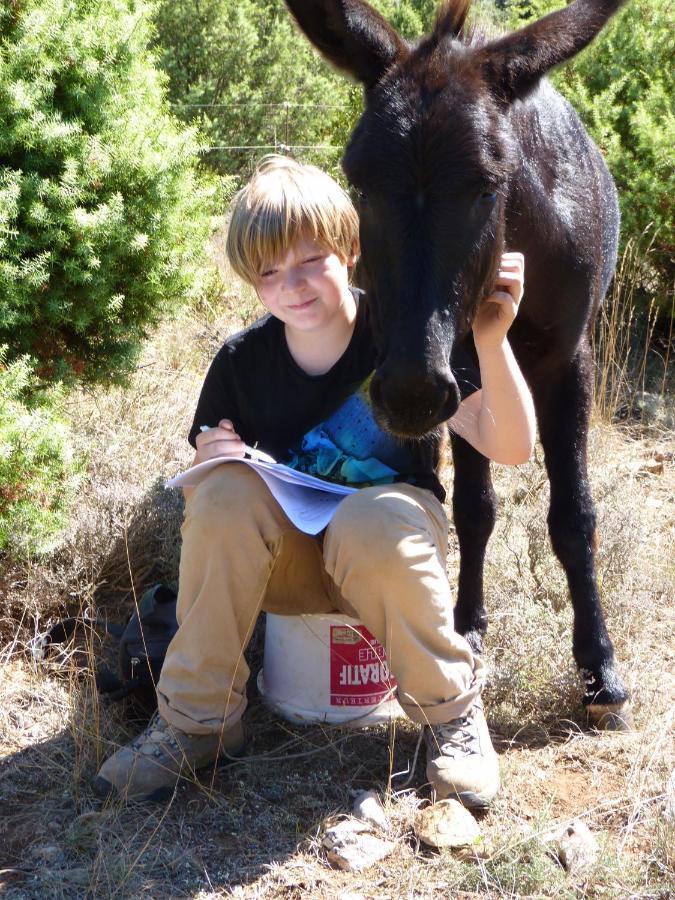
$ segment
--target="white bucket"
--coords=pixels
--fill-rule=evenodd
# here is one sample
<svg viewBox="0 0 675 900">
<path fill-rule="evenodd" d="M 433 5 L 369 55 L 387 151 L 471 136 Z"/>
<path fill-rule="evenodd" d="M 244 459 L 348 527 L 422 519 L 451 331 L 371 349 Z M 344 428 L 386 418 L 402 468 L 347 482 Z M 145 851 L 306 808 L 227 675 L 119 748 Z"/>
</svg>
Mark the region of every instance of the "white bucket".
<svg viewBox="0 0 675 900">
<path fill-rule="evenodd" d="M 285 719 L 297 723 L 329 723 L 359 727 L 389 720 L 403 714 L 395 698 L 396 682 L 389 670 L 384 649 L 358 620 L 343 615 L 319 614 L 291 616 L 267 614 L 264 662 L 257 679 L 258 687 L 267 704 Z"/>
</svg>

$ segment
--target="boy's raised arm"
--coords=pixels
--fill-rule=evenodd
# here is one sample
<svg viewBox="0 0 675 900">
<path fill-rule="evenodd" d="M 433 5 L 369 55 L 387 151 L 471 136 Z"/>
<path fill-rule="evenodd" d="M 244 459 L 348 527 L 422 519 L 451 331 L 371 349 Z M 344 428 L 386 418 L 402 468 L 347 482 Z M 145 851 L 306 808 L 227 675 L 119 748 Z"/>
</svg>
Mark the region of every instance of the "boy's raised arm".
<svg viewBox="0 0 675 900">
<path fill-rule="evenodd" d="M 503 255 L 495 292 L 483 301 L 477 312 L 473 326 L 474 339 L 479 359 L 482 388 L 463 401 L 449 423 L 450 428 L 488 458 L 503 464 L 519 464 L 527 461 L 533 450 L 536 428 L 536 422 L 532 397 L 508 342 L 507 331 L 516 316 L 524 285 L 524 257 L 518 253 L 508 253 Z"/>
</svg>

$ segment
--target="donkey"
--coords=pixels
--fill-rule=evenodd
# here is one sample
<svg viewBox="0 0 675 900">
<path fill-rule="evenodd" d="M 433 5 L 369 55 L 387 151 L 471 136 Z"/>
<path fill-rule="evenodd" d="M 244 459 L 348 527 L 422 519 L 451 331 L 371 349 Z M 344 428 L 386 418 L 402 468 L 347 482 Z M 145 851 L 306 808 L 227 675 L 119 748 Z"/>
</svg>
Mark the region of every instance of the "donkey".
<svg viewBox="0 0 675 900">
<path fill-rule="evenodd" d="M 588 333 L 615 269 L 619 216 L 615 187 L 599 152 L 572 109 L 543 76 L 554 66 L 572 58 L 593 39 L 624 0 L 579 0 L 517 31 L 493 40 L 464 32 L 470 0 L 450 0 L 440 7 L 433 33 L 413 47 L 364 0 L 285 0 L 300 29 L 328 60 L 359 80 L 365 88 L 365 110 L 350 139 L 343 160 L 345 174 L 359 196 L 363 271 L 379 360 L 371 385 L 371 400 L 381 423 L 400 436 L 419 437 L 452 417 L 460 398 L 449 362 L 455 341 L 465 341 L 473 353 L 470 326 L 478 301 L 491 289 L 504 247 L 525 253 L 527 285 L 519 314 L 508 335 L 533 395 L 551 492 L 548 526 L 553 548 L 566 573 L 574 611 L 573 653 L 586 685 L 584 700 L 592 724 L 607 728 L 630 727 L 629 695 L 618 673 L 599 598 L 594 568 L 596 518 L 588 480 L 586 450 L 593 382 Z M 496 501 L 487 460 L 456 435 L 451 435 L 455 477 L 452 509 L 461 553 L 455 624 L 479 653 L 488 622 L 483 601 L 483 568 L 486 545 L 495 523 Z"/>
</svg>

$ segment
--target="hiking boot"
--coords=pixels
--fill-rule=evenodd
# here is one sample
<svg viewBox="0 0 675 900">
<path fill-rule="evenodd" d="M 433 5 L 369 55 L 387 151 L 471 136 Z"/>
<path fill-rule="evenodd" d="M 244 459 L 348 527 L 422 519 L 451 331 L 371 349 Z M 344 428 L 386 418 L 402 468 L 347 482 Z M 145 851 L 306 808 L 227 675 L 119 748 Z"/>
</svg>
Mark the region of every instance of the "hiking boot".
<svg viewBox="0 0 675 900">
<path fill-rule="evenodd" d="M 425 726 L 425 736 L 427 751 L 427 777 L 440 799 L 455 797 L 468 808 L 486 808 L 496 794 L 500 786 L 498 759 L 492 746 L 481 702 L 477 702 L 466 715 L 445 723 Z"/>
<path fill-rule="evenodd" d="M 194 735 L 188 734 L 169 724 L 157 711 L 146 728 L 136 739 L 118 751 L 103 764 L 94 782 L 94 791 L 100 796 L 118 795 L 131 800 L 162 800 L 171 795 L 182 773 L 193 771 L 215 762 L 219 756 L 234 756 L 242 750 L 244 743 L 243 723 L 238 722 L 223 732 Z"/>
</svg>

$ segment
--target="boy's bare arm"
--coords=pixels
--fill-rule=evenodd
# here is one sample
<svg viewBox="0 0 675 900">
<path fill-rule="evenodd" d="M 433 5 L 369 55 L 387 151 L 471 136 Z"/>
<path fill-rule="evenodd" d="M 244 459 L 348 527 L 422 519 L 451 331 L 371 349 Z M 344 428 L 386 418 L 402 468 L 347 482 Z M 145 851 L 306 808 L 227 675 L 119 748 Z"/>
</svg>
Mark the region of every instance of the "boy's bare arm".
<svg viewBox="0 0 675 900">
<path fill-rule="evenodd" d="M 485 456 L 500 463 L 517 464 L 527 461 L 533 449 L 536 427 L 532 397 L 506 337 L 507 331 L 516 316 L 524 285 L 524 260 L 521 254 L 510 253 L 503 256 L 495 292 L 482 303 L 477 313 L 473 328 L 474 338 L 479 359 L 482 388 L 462 402 L 457 412 L 450 421 L 450 427 Z"/>
</svg>

